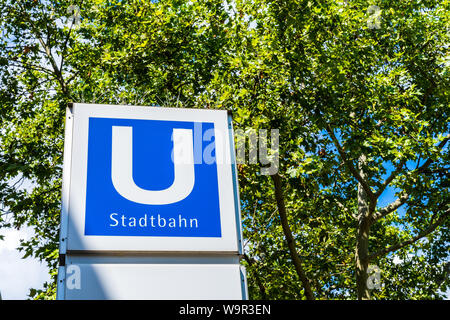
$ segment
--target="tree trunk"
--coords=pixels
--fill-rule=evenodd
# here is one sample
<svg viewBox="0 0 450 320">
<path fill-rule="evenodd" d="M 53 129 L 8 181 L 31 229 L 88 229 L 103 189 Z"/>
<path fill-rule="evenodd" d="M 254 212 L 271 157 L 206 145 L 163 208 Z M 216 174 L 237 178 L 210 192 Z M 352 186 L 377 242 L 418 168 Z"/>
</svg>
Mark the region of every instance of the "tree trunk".
<svg viewBox="0 0 450 320">
<path fill-rule="evenodd" d="M 368 244 L 370 227 L 367 220 L 368 219 L 360 218 L 358 227 L 357 240 L 355 257 L 356 267 L 356 273 L 357 295 L 358 299 L 363 300 L 370 299 L 370 296 L 367 285 L 368 274 L 367 273 L 369 261 L 368 256 Z"/>
<path fill-rule="evenodd" d="M 363 300 L 370 299 L 370 295 L 367 284 L 368 275 L 367 271 L 369 262 L 369 248 L 370 216 L 370 208 L 368 196 L 361 184 L 358 184 L 358 227 L 356 241 L 355 259 L 356 267 L 356 274 L 357 296 L 358 299 Z M 360 156 L 358 165 L 360 174 L 363 179 L 366 179 L 366 175 L 364 174 L 363 167 L 366 163 L 366 157 L 364 154 Z"/>
</svg>

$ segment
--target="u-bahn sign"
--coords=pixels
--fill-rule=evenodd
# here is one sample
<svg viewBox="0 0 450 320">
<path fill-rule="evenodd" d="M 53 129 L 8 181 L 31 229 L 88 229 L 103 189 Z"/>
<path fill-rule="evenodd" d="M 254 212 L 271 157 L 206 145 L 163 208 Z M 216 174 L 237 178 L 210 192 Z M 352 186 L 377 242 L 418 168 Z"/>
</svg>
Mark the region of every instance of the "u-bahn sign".
<svg viewBox="0 0 450 320">
<path fill-rule="evenodd" d="M 202 252 L 241 253 L 241 237 L 239 204 L 234 158 L 231 119 L 226 111 L 216 110 L 121 106 L 82 104 L 73 104 L 67 115 L 63 187 L 62 234 L 61 240 L 67 252 L 98 251 L 167 252 Z"/>
</svg>

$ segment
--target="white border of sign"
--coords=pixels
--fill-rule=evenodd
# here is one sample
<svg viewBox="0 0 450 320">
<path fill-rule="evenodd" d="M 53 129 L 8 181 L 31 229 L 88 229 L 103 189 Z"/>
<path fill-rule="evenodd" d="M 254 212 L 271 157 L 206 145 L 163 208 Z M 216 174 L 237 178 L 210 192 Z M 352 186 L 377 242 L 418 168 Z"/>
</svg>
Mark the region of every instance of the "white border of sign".
<svg viewBox="0 0 450 320">
<path fill-rule="evenodd" d="M 93 251 L 118 252 L 191 252 L 242 253 L 239 201 L 237 186 L 234 158 L 234 147 L 232 130 L 227 111 L 221 110 L 190 109 L 134 106 L 122 106 L 74 103 L 71 111 L 68 107 L 66 119 L 66 127 L 61 222 L 60 253 Z M 225 160 L 217 163 L 222 237 L 218 238 L 208 237 L 167 237 L 123 236 L 84 236 L 84 226 L 87 176 L 88 134 L 90 117 L 133 119 L 162 120 L 198 122 L 213 122 L 216 129 L 223 133 L 222 149 L 216 143 L 216 158 Z"/>
</svg>

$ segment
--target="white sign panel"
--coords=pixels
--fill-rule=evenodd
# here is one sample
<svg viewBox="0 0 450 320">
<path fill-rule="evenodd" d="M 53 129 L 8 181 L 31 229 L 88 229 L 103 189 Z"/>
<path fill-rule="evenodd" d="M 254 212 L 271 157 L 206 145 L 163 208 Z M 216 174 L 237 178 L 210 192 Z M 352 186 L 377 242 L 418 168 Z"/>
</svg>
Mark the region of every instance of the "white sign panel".
<svg viewBox="0 0 450 320">
<path fill-rule="evenodd" d="M 64 299 L 71 300 L 89 299 L 100 300 L 144 299 L 149 300 L 206 300 L 218 300 L 227 299 L 239 300 L 246 299 L 245 280 L 239 264 L 223 264 L 219 265 L 209 264 L 86 264 L 72 264 L 67 266 L 65 292 Z"/>
<path fill-rule="evenodd" d="M 65 244 L 67 252 L 96 251 L 171 252 L 207 252 L 236 253 L 241 252 L 240 218 L 236 178 L 233 166 L 234 155 L 230 120 L 226 111 L 217 110 L 75 104 L 68 111 L 66 135 L 61 242 Z"/>
</svg>

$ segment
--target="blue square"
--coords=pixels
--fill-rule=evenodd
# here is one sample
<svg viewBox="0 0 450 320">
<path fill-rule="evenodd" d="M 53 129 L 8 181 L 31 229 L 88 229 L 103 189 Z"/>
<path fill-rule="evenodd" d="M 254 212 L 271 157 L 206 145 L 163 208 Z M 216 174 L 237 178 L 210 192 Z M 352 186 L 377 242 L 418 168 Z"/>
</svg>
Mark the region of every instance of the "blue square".
<svg viewBox="0 0 450 320">
<path fill-rule="evenodd" d="M 150 236 L 173 237 L 221 237 L 220 212 L 216 161 L 203 161 L 197 157 L 207 150 L 214 150 L 214 138 L 203 148 L 203 138 L 208 131 L 214 130 L 214 124 L 207 122 L 194 122 L 100 118 L 90 117 L 89 124 L 86 204 L 84 234 L 90 236 Z M 132 159 L 132 170 L 129 179 L 141 193 L 170 189 L 175 180 L 175 165 L 172 159 L 175 141 L 172 137 L 176 130 L 185 132 L 192 130 L 192 143 L 195 161 L 192 165 L 195 178 L 193 185 L 181 198 L 170 203 L 146 203 L 136 201 L 135 194 L 124 195 L 114 182 L 113 173 L 118 172 L 122 175 L 126 175 L 127 170 L 117 170 L 112 158 L 113 154 L 117 154 L 117 143 L 113 153 L 113 136 L 128 128 L 132 133 L 130 159 Z M 119 152 L 127 152 L 125 148 Z"/>
</svg>

